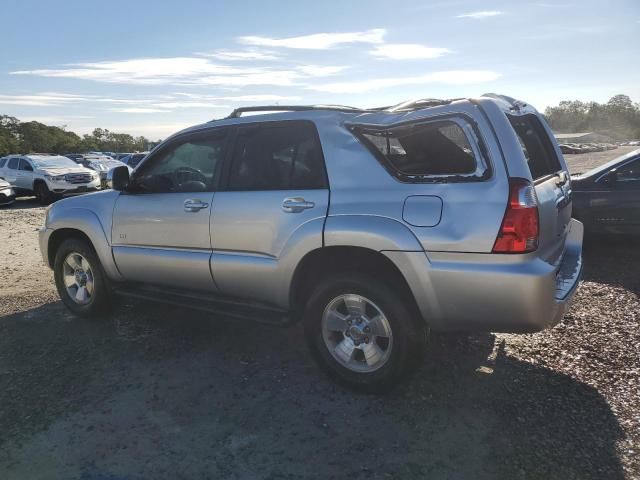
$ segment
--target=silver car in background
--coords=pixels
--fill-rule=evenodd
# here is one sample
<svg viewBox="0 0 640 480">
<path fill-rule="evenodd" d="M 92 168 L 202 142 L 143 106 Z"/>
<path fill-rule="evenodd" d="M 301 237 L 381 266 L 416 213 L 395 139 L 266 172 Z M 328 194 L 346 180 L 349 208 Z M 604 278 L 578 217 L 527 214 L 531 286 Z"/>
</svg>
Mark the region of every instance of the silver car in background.
<svg viewBox="0 0 640 480">
<path fill-rule="evenodd" d="M 126 167 L 113 169 L 112 190 L 59 202 L 49 209 L 39 237 L 43 258 L 53 269 L 60 298 L 75 314 L 93 316 L 109 306 L 111 294 L 116 293 L 219 312 L 241 321 L 248 318 L 275 323 L 302 320 L 308 345 L 321 367 L 337 380 L 357 388 L 379 390 L 398 381 L 424 349 L 429 330 L 445 332 L 533 332 L 559 323 L 579 282 L 582 265 L 582 224 L 571 219 L 571 185 L 565 161 L 544 118 L 530 105 L 505 96 L 487 95 L 472 99 L 410 101 L 396 106 L 369 110 L 327 106 L 269 106 L 235 110 L 228 118 L 199 125 L 175 134 L 153 150 L 131 174 Z M 263 115 L 241 116 L 246 111 Z"/>
</svg>

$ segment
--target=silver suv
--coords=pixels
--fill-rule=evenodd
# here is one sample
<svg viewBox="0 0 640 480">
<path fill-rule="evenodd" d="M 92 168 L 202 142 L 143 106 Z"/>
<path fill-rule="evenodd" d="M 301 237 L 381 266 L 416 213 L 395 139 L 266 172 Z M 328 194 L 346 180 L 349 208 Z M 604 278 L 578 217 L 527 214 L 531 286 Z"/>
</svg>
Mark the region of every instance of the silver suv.
<svg viewBox="0 0 640 480">
<path fill-rule="evenodd" d="M 364 110 L 327 106 L 256 107 L 234 111 L 230 116 L 178 132 L 153 150 L 130 176 L 126 166 L 113 170 L 112 190 L 56 202 L 48 211 L 39 239 L 44 260 L 53 268 L 60 298 L 76 314 L 92 316 L 109 305 L 111 292 L 221 312 L 232 318 L 251 318 L 276 324 L 302 319 L 308 344 L 322 367 L 340 382 L 366 389 L 381 389 L 400 379 L 423 349 L 428 331 L 476 331 L 529 332 L 551 327 L 561 319 L 581 274 L 582 224 L 571 219 L 571 184 L 565 163 L 546 121 L 531 106 L 504 96 L 488 95 L 474 99 L 412 101 L 389 108 Z"/>
<path fill-rule="evenodd" d="M 27 155 L 12 155 L 0 161 L 0 177 L 10 183 L 18 196 L 29 195 L 35 195 L 40 203 L 48 204 L 58 198 L 98 190 L 100 186 L 100 181 L 97 173 L 76 163 L 67 157 L 57 155 L 41 154 L 29 154 Z"/>
</svg>

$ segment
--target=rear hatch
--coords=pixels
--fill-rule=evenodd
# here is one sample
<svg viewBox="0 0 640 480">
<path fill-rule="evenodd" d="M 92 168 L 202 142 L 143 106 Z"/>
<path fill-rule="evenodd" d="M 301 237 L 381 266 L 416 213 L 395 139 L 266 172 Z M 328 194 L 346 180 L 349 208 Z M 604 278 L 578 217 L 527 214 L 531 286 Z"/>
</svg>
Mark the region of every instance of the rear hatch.
<svg viewBox="0 0 640 480">
<path fill-rule="evenodd" d="M 522 111 L 512 110 L 505 114 L 516 133 L 534 183 L 534 187 L 538 202 L 539 226 L 538 255 L 547 261 L 554 264 L 558 262 L 563 253 L 569 225 L 571 218 L 571 187 L 569 173 L 556 141 L 551 131 L 539 114 L 532 109 Z"/>
</svg>

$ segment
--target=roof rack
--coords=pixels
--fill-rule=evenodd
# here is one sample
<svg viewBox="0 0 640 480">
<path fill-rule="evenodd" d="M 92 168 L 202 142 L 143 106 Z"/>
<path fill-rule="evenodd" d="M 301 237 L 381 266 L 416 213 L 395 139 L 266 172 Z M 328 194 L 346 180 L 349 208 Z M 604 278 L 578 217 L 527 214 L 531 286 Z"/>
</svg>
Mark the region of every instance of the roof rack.
<svg viewBox="0 0 640 480">
<path fill-rule="evenodd" d="M 417 99 L 406 101 L 391 107 L 386 108 L 386 111 L 393 112 L 411 111 L 429 107 L 445 105 L 457 100 L 461 100 L 459 98 L 453 99 L 439 99 L 427 98 L 425 99 Z"/>
<path fill-rule="evenodd" d="M 388 112 L 398 112 L 411 111 L 436 106 L 445 105 L 460 99 L 433 99 L 430 98 L 426 99 L 417 99 L 408 101 L 392 106 L 361 108 L 339 105 L 266 105 L 236 108 L 231 113 L 227 118 L 240 118 L 243 113 L 252 112 L 277 112 L 300 111 L 323 110 L 352 113 L 371 113 L 387 111 Z"/>
<path fill-rule="evenodd" d="M 377 111 L 377 109 L 362 109 L 354 107 L 337 105 L 263 105 L 261 106 L 243 107 L 234 109 L 230 115 L 225 118 L 240 118 L 243 113 L 252 112 L 275 112 L 298 111 L 323 110 L 328 110 L 342 112 L 362 112 Z"/>
</svg>

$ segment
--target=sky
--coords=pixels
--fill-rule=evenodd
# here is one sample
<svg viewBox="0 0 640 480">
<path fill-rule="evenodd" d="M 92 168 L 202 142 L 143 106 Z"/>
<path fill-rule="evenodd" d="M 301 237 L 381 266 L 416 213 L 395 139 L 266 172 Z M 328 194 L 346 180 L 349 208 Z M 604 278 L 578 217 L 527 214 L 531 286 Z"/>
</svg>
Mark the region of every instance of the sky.
<svg viewBox="0 0 640 480">
<path fill-rule="evenodd" d="M 454 98 L 496 92 L 525 100 L 541 110 L 562 100 L 605 101 L 621 92 L 640 102 L 640 0 L 450 1 L 368 0 L 224 1 L 72 0 L 22 1 L 3 2 L 0 50 L 0 113 L 59 126 L 85 134 L 97 127 L 159 139 L 185 127 L 227 115 L 235 107 L 262 104 L 337 104 L 364 107 L 390 105 L 417 98 Z"/>
</svg>

